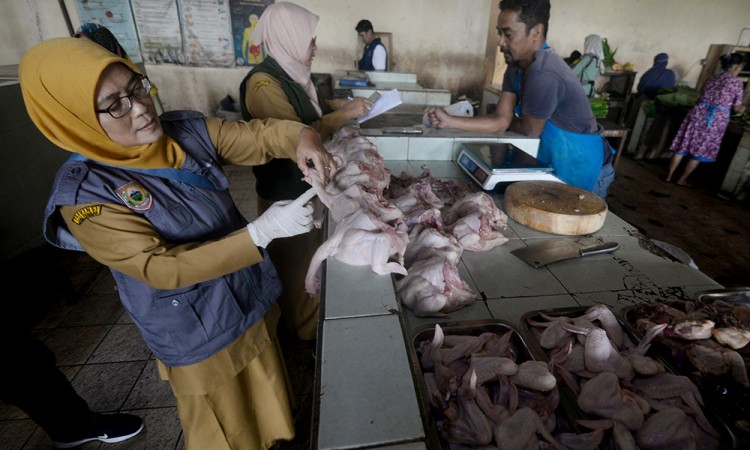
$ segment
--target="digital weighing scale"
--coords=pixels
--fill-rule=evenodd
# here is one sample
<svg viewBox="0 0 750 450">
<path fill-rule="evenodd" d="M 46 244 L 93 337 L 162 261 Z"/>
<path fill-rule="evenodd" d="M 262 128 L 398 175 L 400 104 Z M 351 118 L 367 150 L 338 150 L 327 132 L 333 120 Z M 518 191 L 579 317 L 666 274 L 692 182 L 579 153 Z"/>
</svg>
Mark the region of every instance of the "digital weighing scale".
<svg viewBox="0 0 750 450">
<path fill-rule="evenodd" d="M 545 180 L 562 182 L 551 173 L 555 170 L 548 165 L 541 163 L 535 158 L 511 143 L 492 143 L 470 142 L 461 144 L 460 150 L 456 163 L 476 182 L 485 190 L 493 190 L 498 183 L 508 183 L 517 181 L 536 180 Z"/>
</svg>

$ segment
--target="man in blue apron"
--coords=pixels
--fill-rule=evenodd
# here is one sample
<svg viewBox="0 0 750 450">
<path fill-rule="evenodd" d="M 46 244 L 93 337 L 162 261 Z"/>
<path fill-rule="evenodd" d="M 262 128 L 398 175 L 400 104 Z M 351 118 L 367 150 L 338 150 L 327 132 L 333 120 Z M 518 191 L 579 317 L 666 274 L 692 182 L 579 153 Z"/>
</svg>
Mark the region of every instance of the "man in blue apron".
<svg viewBox="0 0 750 450">
<path fill-rule="evenodd" d="M 499 40 L 498 44 L 508 64 L 503 83 L 503 90 L 495 114 L 469 118 L 448 115 L 442 108 L 428 108 L 428 116 L 432 124 L 440 128 L 453 128 L 482 132 L 513 131 L 541 139 L 537 159 L 552 166 L 557 177 L 568 184 L 588 190 L 604 198 L 614 177 L 611 161 L 614 151 L 603 136 L 579 81 L 562 58 L 546 45 L 546 39 L 550 9 L 549 0 L 501 0 L 497 26 Z"/>
</svg>

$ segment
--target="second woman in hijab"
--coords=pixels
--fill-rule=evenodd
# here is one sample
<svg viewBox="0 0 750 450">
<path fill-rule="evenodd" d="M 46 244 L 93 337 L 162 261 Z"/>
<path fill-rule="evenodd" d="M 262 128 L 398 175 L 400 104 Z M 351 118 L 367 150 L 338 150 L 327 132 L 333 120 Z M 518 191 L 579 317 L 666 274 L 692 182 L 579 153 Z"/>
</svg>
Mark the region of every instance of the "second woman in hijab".
<svg viewBox="0 0 750 450">
<path fill-rule="evenodd" d="M 252 41 L 262 43 L 267 55 L 263 62 L 252 69 L 240 85 L 240 94 L 243 120 L 273 118 L 291 120 L 307 124 L 318 130 L 324 140 L 336 131 L 348 120 L 365 115 L 373 104 L 366 98 L 355 98 L 333 112 L 325 113 L 326 105 L 320 103 L 311 77 L 311 65 L 317 48 L 315 31 L 320 17 L 293 3 L 274 3 L 266 8 L 252 34 Z M 301 340 L 311 340 L 316 338 L 319 298 L 307 295 L 304 286 L 304 278 L 312 256 L 323 240 L 321 229 L 305 235 L 276 241 L 267 249 L 278 270 L 285 291 L 279 301 L 284 325 Z M 273 201 L 295 199 L 309 188 L 301 179 L 301 172 L 291 160 L 278 159 L 254 168 L 259 214 Z"/>
<path fill-rule="evenodd" d="M 653 66 L 642 75 L 637 87 L 637 92 L 651 100 L 655 97 L 660 89 L 666 87 L 674 87 L 676 84 L 676 78 L 675 74 L 672 70 L 667 68 L 669 59 L 667 53 L 658 53 L 654 59 Z"/>
<path fill-rule="evenodd" d="M 604 57 L 601 37 L 595 34 L 591 34 L 585 38 L 584 47 L 584 52 L 578 63 L 572 69 L 579 79 L 587 96 L 592 97 L 595 93 L 595 80 L 599 75 L 604 73 Z"/>
</svg>

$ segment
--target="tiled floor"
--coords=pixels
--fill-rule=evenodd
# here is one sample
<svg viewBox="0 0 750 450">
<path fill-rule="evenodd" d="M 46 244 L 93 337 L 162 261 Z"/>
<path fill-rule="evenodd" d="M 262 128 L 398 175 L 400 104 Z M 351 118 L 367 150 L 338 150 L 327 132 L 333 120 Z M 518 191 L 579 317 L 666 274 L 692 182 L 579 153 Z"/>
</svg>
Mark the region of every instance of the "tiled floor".
<svg viewBox="0 0 750 450">
<path fill-rule="evenodd" d="M 136 438 L 119 444 L 104 445 L 100 448 L 178 449 L 184 447 L 175 405 L 169 386 L 158 379 L 153 359 L 127 315 L 122 312 L 110 273 L 85 255 L 45 248 L 20 256 L 2 266 L 26 275 L 16 280 L 22 286 L 35 287 L 35 294 L 44 294 L 24 297 L 24 301 L 31 302 L 25 310 L 33 324 L 33 333 L 55 352 L 60 366 L 78 392 L 88 401 L 92 409 L 103 412 L 126 411 L 143 416 L 147 430 Z M 625 156 L 621 160 L 608 202 L 612 212 L 634 225 L 650 238 L 670 243 L 686 251 L 702 271 L 725 286 L 750 286 L 750 213 L 748 206 L 718 197 L 709 177 L 693 189 L 662 182 L 667 161 L 646 162 L 634 161 Z M 300 343 L 282 334 L 282 342 L 297 403 L 297 439 L 281 448 L 298 450 L 311 448 L 310 425 L 313 400 L 314 344 Z M 46 449 L 52 444 L 44 433 L 16 407 L 0 402 L 0 449 Z M 233 194 L 247 218 L 256 216 L 252 172 L 247 169 L 229 167 Z M 99 448 L 99 444 L 90 443 L 82 448 Z"/>
</svg>

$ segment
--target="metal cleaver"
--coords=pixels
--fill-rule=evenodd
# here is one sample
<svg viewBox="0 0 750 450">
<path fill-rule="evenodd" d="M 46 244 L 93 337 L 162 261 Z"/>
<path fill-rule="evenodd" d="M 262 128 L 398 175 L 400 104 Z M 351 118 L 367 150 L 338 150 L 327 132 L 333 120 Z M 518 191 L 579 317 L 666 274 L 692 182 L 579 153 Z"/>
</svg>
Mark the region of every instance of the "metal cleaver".
<svg viewBox="0 0 750 450">
<path fill-rule="evenodd" d="M 615 242 L 606 242 L 588 246 L 581 247 L 572 241 L 563 239 L 550 239 L 538 244 L 535 244 L 511 251 L 511 253 L 535 268 L 538 268 L 552 263 L 564 260 L 598 254 L 613 252 L 619 248 L 619 243 Z"/>
</svg>

